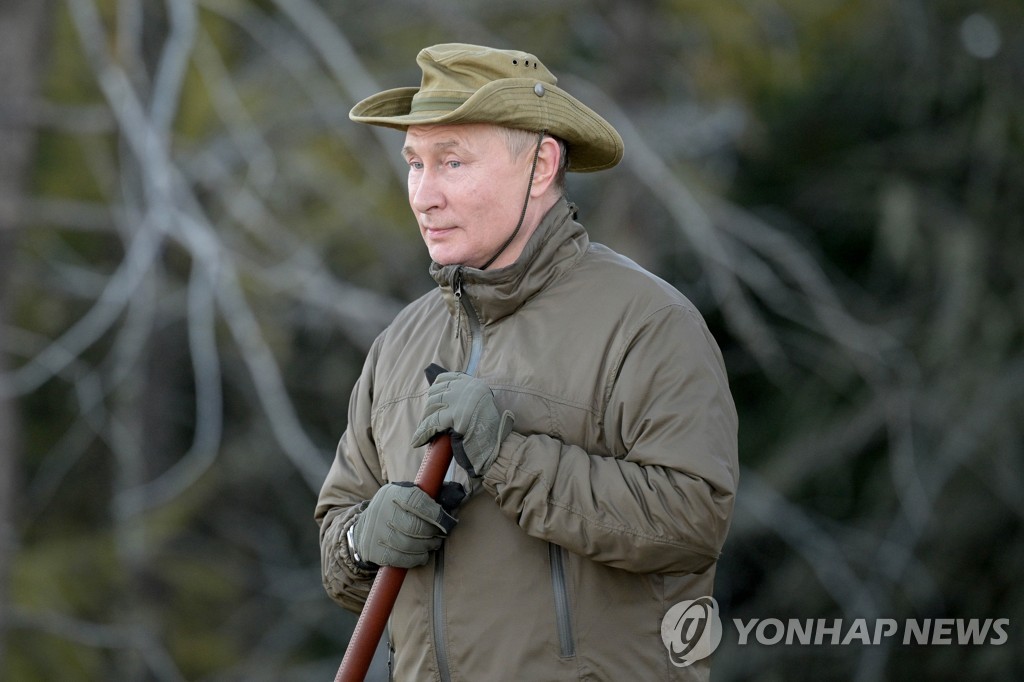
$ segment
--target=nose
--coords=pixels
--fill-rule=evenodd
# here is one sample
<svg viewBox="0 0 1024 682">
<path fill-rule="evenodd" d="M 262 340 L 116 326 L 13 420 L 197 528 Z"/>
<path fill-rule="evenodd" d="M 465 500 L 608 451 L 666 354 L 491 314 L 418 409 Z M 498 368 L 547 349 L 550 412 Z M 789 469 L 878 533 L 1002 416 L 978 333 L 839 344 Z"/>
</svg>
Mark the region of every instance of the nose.
<svg viewBox="0 0 1024 682">
<path fill-rule="evenodd" d="M 434 172 L 425 168 L 418 173 L 409 176 L 409 199 L 412 209 L 418 213 L 427 213 L 433 209 L 442 207 L 444 203 L 444 196 L 439 187 L 437 178 Z"/>
</svg>

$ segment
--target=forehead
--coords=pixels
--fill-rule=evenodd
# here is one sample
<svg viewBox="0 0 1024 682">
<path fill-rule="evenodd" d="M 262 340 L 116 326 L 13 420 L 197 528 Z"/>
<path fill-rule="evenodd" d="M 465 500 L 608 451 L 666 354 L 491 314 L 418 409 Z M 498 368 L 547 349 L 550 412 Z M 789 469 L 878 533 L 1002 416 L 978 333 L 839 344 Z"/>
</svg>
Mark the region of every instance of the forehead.
<svg viewBox="0 0 1024 682">
<path fill-rule="evenodd" d="M 493 124 L 458 124 L 456 125 L 440 125 L 410 126 L 407 130 L 403 151 L 407 152 L 425 153 L 432 150 L 442 150 L 455 148 L 467 150 L 481 150 L 501 142 L 500 129 Z"/>
</svg>

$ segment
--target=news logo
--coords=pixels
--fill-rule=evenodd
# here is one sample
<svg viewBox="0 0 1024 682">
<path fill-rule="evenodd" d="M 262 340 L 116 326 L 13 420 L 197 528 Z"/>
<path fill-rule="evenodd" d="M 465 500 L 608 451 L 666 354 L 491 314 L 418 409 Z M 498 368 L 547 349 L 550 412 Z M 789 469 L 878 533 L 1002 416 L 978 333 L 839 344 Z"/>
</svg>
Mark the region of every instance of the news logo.
<svg viewBox="0 0 1024 682">
<path fill-rule="evenodd" d="M 708 595 L 692 600 L 684 601 L 676 604 L 667 611 L 661 623 L 661 636 L 672 664 L 678 667 L 686 667 L 711 655 L 721 642 L 722 636 L 722 625 L 716 600 Z"/>
</svg>

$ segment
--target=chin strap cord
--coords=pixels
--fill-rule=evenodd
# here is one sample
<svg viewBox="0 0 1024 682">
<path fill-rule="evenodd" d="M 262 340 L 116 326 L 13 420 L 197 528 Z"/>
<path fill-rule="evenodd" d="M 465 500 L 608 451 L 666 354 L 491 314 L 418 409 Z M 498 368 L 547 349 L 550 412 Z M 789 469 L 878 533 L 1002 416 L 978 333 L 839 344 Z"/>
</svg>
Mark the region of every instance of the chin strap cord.
<svg viewBox="0 0 1024 682">
<path fill-rule="evenodd" d="M 522 226 L 529 202 L 534 177 L 538 160 L 541 143 L 547 131 L 545 129 L 539 133 L 531 167 L 530 175 L 525 198 L 519 220 L 514 230 L 505 242 L 498 250 L 480 269 L 485 270 L 504 252 L 516 237 Z"/>
</svg>

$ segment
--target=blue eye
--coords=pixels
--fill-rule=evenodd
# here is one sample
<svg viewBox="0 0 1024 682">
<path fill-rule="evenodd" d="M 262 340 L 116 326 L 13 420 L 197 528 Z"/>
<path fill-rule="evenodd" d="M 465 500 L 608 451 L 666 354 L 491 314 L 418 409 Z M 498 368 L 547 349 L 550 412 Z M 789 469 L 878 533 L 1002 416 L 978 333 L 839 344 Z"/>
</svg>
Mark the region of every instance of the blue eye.
<svg viewBox="0 0 1024 682">
<path fill-rule="evenodd" d="M 452 160 L 447 162 L 448 167 L 453 168 L 453 169 L 458 168 L 462 165 L 460 161 L 456 160 Z"/>
</svg>

